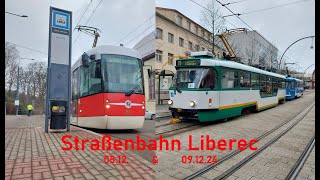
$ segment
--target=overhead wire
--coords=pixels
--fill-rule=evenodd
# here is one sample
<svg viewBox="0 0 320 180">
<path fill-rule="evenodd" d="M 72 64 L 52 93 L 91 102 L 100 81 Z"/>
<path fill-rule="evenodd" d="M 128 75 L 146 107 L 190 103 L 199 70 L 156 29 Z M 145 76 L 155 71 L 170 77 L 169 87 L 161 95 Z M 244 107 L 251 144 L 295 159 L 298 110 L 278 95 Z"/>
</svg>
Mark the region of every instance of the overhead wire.
<svg viewBox="0 0 320 180">
<path fill-rule="evenodd" d="M 86 21 L 85 25 L 87 25 L 90 20 L 95 12 L 96 12 L 97 9 L 100 5 L 102 1 L 103 0 L 99 0 L 101 1 L 99 3 L 93 11 L 91 15 L 87 21 Z M 75 40 L 74 39 L 73 44 L 76 42 L 79 37 L 81 33 L 79 33 Z"/>
<path fill-rule="evenodd" d="M 271 50 L 264 45 L 262 44 L 254 38 L 246 33 L 243 33 L 252 39 L 257 43 L 264 47 L 264 49 L 269 50 L 267 51 L 272 52 L 272 50 Z M 212 11 L 207 8 L 203 6 L 198 3 L 197 3 L 193 0 L 188 0 L 190 1 L 207 10 L 211 12 Z M 222 16 L 220 16 L 216 14 L 217 16 L 222 18 L 228 23 L 234 27 L 237 28 L 236 26 L 227 20 Z M 238 18 L 245 24 L 254 31 L 252 27 L 245 22 L 240 18 L 237 15 L 237 19 Z M 232 14 L 236 14 L 234 13 L 233 12 L 233 11 L 228 8 L 229 7 L 223 6 L 225 7 L 230 11 L 231 11 Z M 286 56 L 284 56 L 288 59 L 292 62 L 292 60 Z M 216 0 L 219 4 L 223 4 L 217 0 Z M 279 49 L 278 51 L 280 52 Z"/>
<path fill-rule="evenodd" d="M 299 3 L 307 1 L 311 1 L 309 0 L 299 0 L 301 1 L 297 1 L 289 3 L 283 4 L 276 6 L 271 7 L 258 10 L 248 12 L 242 13 L 239 14 L 241 15 L 245 15 L 259 12 L 268 10 L 277 8 L 286 6 Z"/>
<path fill-rule="evenodd" d="M 76 26 L 74 27 L 78 26 L 84 15 L 88 9 L 90 5 L 92 2 L 92 0 L 91 0 L 89 4 L 88 4 L 86 9 L 85 10 L 82 14 Z M 74 28 L 73 33 L 75 30 Z"/>
<path fill-rule="evenodd" d="M 150 17 L 141 24 L 136 27 L 136 28 L 131 31 L 124 37 L 116 43 L 113 45 L 117 45 L 118 44 L 125 39 L 134 32 L 147 22 L 153 17 L 156 15 L 153 15 Z"/>
</svg>

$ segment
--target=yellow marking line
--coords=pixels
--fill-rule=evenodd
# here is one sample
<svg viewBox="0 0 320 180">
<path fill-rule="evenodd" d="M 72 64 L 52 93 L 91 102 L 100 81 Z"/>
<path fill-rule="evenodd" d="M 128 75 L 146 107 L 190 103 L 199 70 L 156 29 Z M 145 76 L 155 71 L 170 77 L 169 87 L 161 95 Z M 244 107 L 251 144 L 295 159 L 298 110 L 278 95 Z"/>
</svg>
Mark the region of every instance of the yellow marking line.
<svg viewBox="0 0 320 180">
<path fill-rule="evenodd" d="M 277 105 L 279 103 L 272 103 L 274 104 L 270 104 L 258 107 L 258 109 L 261 109 L 273 106 Z"/>
<path fill-rule="evenodd" d="M 238 104 L 233 105 L 223 106 L 219 107 L 219 110 L 228 109 L 232 108 L 239 107 L 252 104 L 257 104 L 257 101 L 252 101 L 254 102 L 250 102 Z"/>
</svg>

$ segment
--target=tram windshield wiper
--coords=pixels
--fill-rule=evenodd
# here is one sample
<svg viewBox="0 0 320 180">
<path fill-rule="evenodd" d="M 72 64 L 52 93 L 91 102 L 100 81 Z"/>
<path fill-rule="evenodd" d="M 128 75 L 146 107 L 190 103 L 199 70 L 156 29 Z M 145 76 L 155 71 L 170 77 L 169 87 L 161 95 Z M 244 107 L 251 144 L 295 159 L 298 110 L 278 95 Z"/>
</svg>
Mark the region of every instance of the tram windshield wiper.
<svg viewBox="0 0 320 180">
<path fill-rule="evenodd" d="M 179 93 L 183 93 L 182 92 L 176 85 L 176 89 Z"/>
<path fill-rule="evenodd" d="M 132 88 L 132 89 L 127 92 L 125 92 L 125 96 L 130 96 L 134 93 L 135 93 L 137 88 L 141 86 L 138 84 L 136 85 Z"/>
</svg>

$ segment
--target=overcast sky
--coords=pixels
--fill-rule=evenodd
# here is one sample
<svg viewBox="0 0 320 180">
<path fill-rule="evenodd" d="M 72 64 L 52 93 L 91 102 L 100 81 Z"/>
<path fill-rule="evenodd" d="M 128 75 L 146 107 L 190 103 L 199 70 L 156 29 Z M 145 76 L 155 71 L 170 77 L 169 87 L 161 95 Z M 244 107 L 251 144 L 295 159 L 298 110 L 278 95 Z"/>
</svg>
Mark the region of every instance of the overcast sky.
<svg viewBox="0 0 320 180">
<path fill-rule="evenodd" d="M 239 16 L 243 20 L 255 30 L 256 30 L 261 34 L 269 41 L 273 43 L 279 50 L 280 56 L 290 44 L 299 39 L 306 36 L 315 35 L 315 0 L 307 0 L 298 3 L 255 13 Z M 291 70 L 298 70 L 303 72 L 309 66 L 315 63 L 315 48 L 311 49 L 312 39 L 305 39 L 292 46 L 285 54 L 290 60 L 287 61 L 298 62 L 298 65 L 288 65 Z M 204 9 L 189 0 L 156 0 L 156 6 L 176 9 L 188 17 L 201 24 L 201 11 Z M 244 13 L 294 2 L 299 1 L 300 0 L 245 0 L 245 1 L 229 5 L 228 7 L 235 13 Z M 235 17 L 226 17 L 226 20 L 232 23 L 238 28 L 244 27 L 249 29 L 251 29 Z M 231 14 L 227 9 L 219 5 L 219 6 L 223 15 L 227 15 Z M 209 0 L 194 0 L 205 7 Z M 219 0 L 224 4 L 237 1 L 243 1 L 241 0 Z M 308 68 L 307 73 L 313 72 L 315 66 Z M 236 28 L 226 22 L 227 28 Z M 315 47 L 314 42 L 313 45 Z"/>
<path fill-rule="evenodd" d="M 49 7 L 51 6 L 72 11 L 73 15 L 73 28 L 77 24 L 81 16 L 87 7 L 89 7 L 78 25 L 83 25 L 88 21 L 88 26 L 92 26 L 100 29 L 101 31 L 98 41 L 98 45 L 111 45 L 123 43 L 126 47 L 132 47 L 142 38 L 154 29 L 155 0 L 103 0 L 89 21 L 88 19 L 101 0 L 72 0 L 63 1 L 59 0 L 30 0 L 26 1 L 18 0 L 5 0 L 5 11 L 18 14 L 30 16 L 27 18 L 22 18 L 7 14 L 5 16 L 5 41 L 28 47 L 46 53 L 48 52 L 48 36 L 49 14 Z M 77 29 L 73 34 L 73 46 L 72 59 L 76 59 L 85 51 L 89 50 L 92 46 L 94 38 L 88 35 L 83 33 L 78 37 Z M 29 58 L 33 58 L 39 61 L 47 62 L 47 55 L 17 47 L 21 57 Z M 133 31 L 124 41 L 118 42 L 131 32 Z M 30 62 L 21 60 L 21 64 L 25 65 Z M 135 28 L 141 25 L 138 29 Z M 91 1 L 90 7 L 88 6 Z"/>
</svg>

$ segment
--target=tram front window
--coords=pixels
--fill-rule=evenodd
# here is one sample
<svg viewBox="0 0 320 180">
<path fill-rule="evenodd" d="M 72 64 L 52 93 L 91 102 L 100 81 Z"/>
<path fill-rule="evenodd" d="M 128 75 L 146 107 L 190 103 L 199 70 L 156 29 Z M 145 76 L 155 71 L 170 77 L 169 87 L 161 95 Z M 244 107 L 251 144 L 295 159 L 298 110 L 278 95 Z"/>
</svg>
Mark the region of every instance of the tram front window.
<svg viewBox="0 0 320 180">
<path fill-rule="evenodd" d="M 104 88 L 105 92 L 127 92 L 132 91 L 133 94 L 144 94 L 143 90 L 142 71 L 142 67 L 139 59 L 131 57 L 119 55 L 101 55 L 104 80 Z"/>
<path fill-rule="evenodd" d="M 215 70 L 210 68 L 195 68 L 191 69 L 178 69 L 176 75 L 174 82 L 172 86 L 172 87 L 183 88 L 209 88 L 213 89 L 218 86 L 217 85 L 217 74 Z"/>
</svg>

